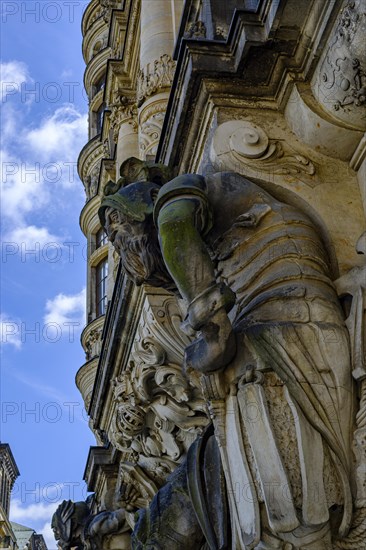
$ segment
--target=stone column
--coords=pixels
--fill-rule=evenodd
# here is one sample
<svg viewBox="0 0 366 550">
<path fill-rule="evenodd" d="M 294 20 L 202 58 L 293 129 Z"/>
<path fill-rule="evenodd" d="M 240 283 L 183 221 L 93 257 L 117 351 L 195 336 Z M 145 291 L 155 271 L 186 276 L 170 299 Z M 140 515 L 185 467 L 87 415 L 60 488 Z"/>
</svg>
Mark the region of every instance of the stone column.
<svg viewBox="0 0 366 550">
<path fill-rule="evenodd" d="M 160 136 L 170 89 L 174 77 L 175 63 L 171 57 L 174 46 L 174 31 L 182 2 L 170 2 L 166 0 L 141 0 L 141 9 L 140 71 L 138 76 L 137 89 L 137 99 L 139 110 L 139 140 L 140 158 L 147 159 L 155 156 Z"/>
<path fill-rule="evenodd" d="M 116 169 L 117 181 L 119 176 L 119 168 L 124 161 L 131 156 L 138 157 L 139 155 L 138 133 L 137 108 L 135 100 L 120 93 L 112 108 L 112 112 L 110 122 L 114 141 L 117 145 L 116 156 Z"/>
</svg>

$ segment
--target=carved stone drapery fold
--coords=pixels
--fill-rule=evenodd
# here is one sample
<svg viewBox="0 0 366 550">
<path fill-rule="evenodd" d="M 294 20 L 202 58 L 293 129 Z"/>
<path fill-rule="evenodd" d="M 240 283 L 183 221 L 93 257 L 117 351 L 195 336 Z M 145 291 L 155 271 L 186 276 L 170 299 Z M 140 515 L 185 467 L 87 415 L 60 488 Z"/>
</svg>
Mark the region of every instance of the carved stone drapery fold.
<svg viewBox="0 0 366 550">
<path fill-rule="evenodd" d="M 138 106 L 142 104 L 145 98 L 170 87 L 173 81 L 176 63 L 169 54 L 164 54 L 159 59 L 154 61 L 153 66 L 150 64 L 140 70 L 137 81 L 137 98 Z"/>
</svg>

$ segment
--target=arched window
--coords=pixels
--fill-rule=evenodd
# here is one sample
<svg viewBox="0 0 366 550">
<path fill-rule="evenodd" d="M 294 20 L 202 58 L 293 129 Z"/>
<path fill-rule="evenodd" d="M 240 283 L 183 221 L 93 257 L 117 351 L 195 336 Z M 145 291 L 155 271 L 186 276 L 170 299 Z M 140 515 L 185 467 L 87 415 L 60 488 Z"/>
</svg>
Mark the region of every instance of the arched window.
<svg viewBox="0 0 366 550">
<path fill-rule="evenodd" d="M 96 268 L 96 312 L 97 316 L 104 315 L 106 311 L 107 303 L 107 287 L 108 265 L 108 259 L 106 258 L 99 263 Z"/>
</svg>

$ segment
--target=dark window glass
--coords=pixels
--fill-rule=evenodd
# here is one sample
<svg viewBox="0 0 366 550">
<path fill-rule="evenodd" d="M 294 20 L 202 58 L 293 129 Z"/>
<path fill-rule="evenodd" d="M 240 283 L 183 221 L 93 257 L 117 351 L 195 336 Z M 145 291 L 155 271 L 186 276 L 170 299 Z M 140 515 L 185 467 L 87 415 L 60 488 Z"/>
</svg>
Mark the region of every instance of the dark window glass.
<svg viewBox="0 0 366 550">
<path fill-rule="evenodd" d="M 106 310 L 107 302 L 107 287 L 108 265 L 108 260 L 106 259 L 100 262 L 96 268 L 96 310 L 97 316 L 105 314 Z"/>
<path fill-rule="evenodd" d="M 105 108 L 105 104 L 102 104 L 99 108 L 97 112 L 97 133 L 98 135 L 101 131 L 103 123 L 104 113 Z"/>
<path fill-rule="evenodd" d="M 96 249 L 97 249 L 106 244 L 108 240 L 107 237 L 107 236 L 103 228 L 100 228 L 96 234 Z"/>
</svg>

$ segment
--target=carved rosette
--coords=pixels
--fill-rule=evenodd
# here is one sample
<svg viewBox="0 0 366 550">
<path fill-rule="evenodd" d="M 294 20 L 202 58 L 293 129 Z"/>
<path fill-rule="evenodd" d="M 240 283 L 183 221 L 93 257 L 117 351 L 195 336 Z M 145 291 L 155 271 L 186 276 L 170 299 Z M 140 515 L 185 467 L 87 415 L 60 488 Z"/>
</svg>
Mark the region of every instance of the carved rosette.
<svg viewBox="0 0 366 550">
<path fill-rule="evenodd" d="M 183 319 L 174 297 L 161 293 L 146 295 L 142 314 L 131 352 L 128 367 L 113 381 L 113 387 L 115 402 L 115 411 L 109 435 L 112 445 L 122 452 L 125 462 L 135 467 L 133 496 L 125 505 L 135 507 L 146 506 L 153 495 L 183 458 L 192 443 L 208 422 L 208 417 L 200 386 L 199 379 L 188 379 L 183 375 L 181 367 L 185 347 L 189 341 L 179 328 Z M 122 463 L 120 477 L 126 482 L 125 475 L 126 469 Z M 146 483 L 151 487 L 147 492 Z"/>
<path fill-rule="evenodd" d="M 223 165 L 226 169 L 230 167 L 239 173 L 251 177 L 261 177 L 265 178 L 281 176 L 291 180 L 301 181 L 314 188 L 319 182 L 315 175 L 316 169 L 310 159 L 294 150 L 281 140 L 271 139 L 262 128 L 246 120 L 236 120 L 223 123 L 216 129 L 211 149 L 211 159 L 216 169 L 220 170 Z"/>
<path fill-rule="evenodd" d="M 341 11 L 332 35 L 328 43 L 328 47 L 313 84 L 313 93 L 324 108 L 336 118 L 359 129 L 366 129 L 366 52 L 364 40 L 366 29 L 366 0 L 346 1 Z"/>
<path fill-rule="evenodd" d="M 169 54 L 164 54 L 157 60 L 155 60 L 153 64 L 148 64 L 146 67 L 141 69 L 138 75 L 137 84 L 137 102 L 140 107 L 147 97 L 171 87 L 173 81 L 176 63 Z"/>
</svg>

